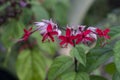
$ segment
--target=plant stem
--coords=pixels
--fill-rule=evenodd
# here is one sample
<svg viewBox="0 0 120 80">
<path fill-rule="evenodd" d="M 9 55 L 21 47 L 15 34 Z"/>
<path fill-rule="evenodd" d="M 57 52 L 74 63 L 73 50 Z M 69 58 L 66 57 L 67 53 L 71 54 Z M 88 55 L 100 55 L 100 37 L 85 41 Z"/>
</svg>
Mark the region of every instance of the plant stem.
<svg viewBox="0 0 120 80">
<path fill-rule="evenodd" d="M 74 56 L 74 62 L 75 68 L 75 72 L 78 72 L 78 67 L 77 63 L 79 62 L 77 60 Z M 77 46 L 75 45 L 75 41 L 73 39 L 74 47 Z"/>
<path fill-rule="evenodd" d="M 75 72 L 78 72 L 77 62 L 78 62 L 76 58 L 74 56 L 74 60 L 75 68 Z"/>
</svg>

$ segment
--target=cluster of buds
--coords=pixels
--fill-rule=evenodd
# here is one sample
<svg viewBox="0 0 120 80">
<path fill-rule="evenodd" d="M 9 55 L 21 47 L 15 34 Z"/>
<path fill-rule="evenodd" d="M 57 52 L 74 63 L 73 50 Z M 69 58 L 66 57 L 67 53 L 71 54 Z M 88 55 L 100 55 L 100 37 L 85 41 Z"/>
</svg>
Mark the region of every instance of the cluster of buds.
<svg viewBox="0 0 120 80">
<path fill-rule="evenodd" d="M 0 24 L 2 24 L 6 22 L 9 18 L 18 18 L 21 13 L 22 13 L 22 9 L 25 8 L 30 8 L 31 6 L 30 2 L 29 4 L 27 0 L 0 0 L 0 7 L 6 5 L 7 5 L 7 6 L 0 11 Z M 9 4 L 10 5 L 8 5 L 8 4 Z"/>
<path fill-rule="evenodd" d="M 42 20 L 42 22 L 35 22 L 36 28 L 35 30 L 31 30 L 33 29 L 31 28 L 28 30 L 24 29 L 24 33 L 23 38 L 18 41 L 26 41 L 32 33 L 36 32 L 37 31 L 39 31 L 43 38 L 42 37 L 42 42 L 46 41 L 46 40 L 54 42 L 54 36 L 57 36 L 58 39 L 61 40 L 60 45 L 62 47 L 67 47 L 68 43 L 69 44 L 73 46 L 77 45 L 75 44 L 79 44 L 81 43 L 87 45 L 89 43 L 91 43 L 97 40 L 99 38 L 97 37 L 102 38 L 105 40 L 110 39 L 110 36 L 107 34 L 111 31 L 109 30 L 111 29 L 107 28 L 104 30 L 99 29 L 101 28 L 91 27 L 87 27 L 86 29 L 86 26 L 82 26 L 82 25 L 77 27 L 77 29 L 75 29 L 71 27 L 69 27 L 67 26 L 66 30 L 66 34 L 64 35 L 61 34 L 61 30 L 58 27 L 56 23 L 55 23 L 51 20 Z"/>
</svg>

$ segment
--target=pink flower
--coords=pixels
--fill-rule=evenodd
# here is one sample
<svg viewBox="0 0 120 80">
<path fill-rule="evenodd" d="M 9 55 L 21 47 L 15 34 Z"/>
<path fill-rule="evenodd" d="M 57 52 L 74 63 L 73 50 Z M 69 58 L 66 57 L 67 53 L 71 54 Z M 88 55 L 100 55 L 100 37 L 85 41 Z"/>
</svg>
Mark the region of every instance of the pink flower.
<svg viewBox="0 0 120 80">
<path fill-rule="evenodd" d="M 80 42 L 84 43 L 88 43 L 86 42 L 91 41 L 91 43 L 94 39 L 88 35 L 91 33 L 91 30 L 86 30 L 76 35 L 76 40 L 77 38 L 76 43 L 77 44 L 81 43 Z"/>
<path fill-rule="evenodd" d="M 110 39 L 110 36 L 108 34 L 110 31 L 110 29 L 108 28 L 104 30 L 102 30 L 98 28 L 97 27 L 96 32 L 99 37 L 104 37 L 106 39 Z"/>
<path fill-rule="evenodd" d="M 22 39 L 25 41 L 28 40 L 28 39 L 32 32 L 32 27 L 28 29 L 29 30 L 24 29 L 24 34 Z"/>
<path fill-rule="evenodd" d="M 93 27 L 88 27 L 87 30 L 91 30 L 90 34 L 88 36 L 95 39 L 96 40 L 97 40 L 97 36 L 96 31 L 97 28 Z"/>
<path fill-rule="evenodd" d="M 53 43 L 54 41 L 54 37 L 52 36 L 57 35 L 58 35 L 58 32 L 53 30 L 53 28 L 51 24 L 48 24 L 46 32 L 43 34 L 43 37 L 42 42 L 44 42 L 47 38 L 48 40 L 51 39 L 52 41 Z"/>
<path fill-rule="evenodd" d="M 71 29 L 67 27 L 66 31 L 66 35 L 64 36 L 59 36 L 59 39 L 63 41 L 60 42 L 60 46 L 66 45 L 65 46 L 66 48 L 68 44 L 72 44 L 70 45 L 74 46 L 73 40 L 75 39 L 75 36 L 73 36 Z"/>
<path fill-rule="evenodd" d="M 48 23 L 49 24 L 53 25 L 52 26 L 52 30 L 58 30 L 58 28 L 57 24 L 53 23 L 54 22 L 50 19 L 51 20 L 43 20 L 40 22 L 35 22 L 35 26 L 36 25 L 38 30 L 39 30 L 41 35 L 45 35 L 43 34 L 47 32 Z M 59 32 L 59 34 L 60 34 L 60 33 Z"/>
</svg>

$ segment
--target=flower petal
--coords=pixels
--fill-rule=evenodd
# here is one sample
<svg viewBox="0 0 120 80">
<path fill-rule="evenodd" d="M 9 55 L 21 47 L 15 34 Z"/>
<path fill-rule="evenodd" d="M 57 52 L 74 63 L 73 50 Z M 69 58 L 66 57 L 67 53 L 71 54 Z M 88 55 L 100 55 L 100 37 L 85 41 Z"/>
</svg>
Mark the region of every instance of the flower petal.
<svg viewBox="0 0 120 80">
<path fill-rule="evenodd" d="M 110 29 L 108 28 L 103 31 L 105 33 L 103 34 L 108 34 L 110 31 Z"/>
<path fill-rule="evenodd" d="M 52 35 L 58 35 L 58 32 L 56 31 L 54 31 L 49 33 Z"/>
<path fill-rule="evenodd" d="M 29 31 L 32 31 L 32 27 L 31 28 L 30 26 Z"/>
<path fill-rule="evenodd" d="M 66 36 L 70 36 L 71 35 L 71 31 L 68 27 L 66 30 Z"/>
<path fill-rule="evenodd" d="M 69 42 L 73 47 L 74 45 L 74 44 L 72 40 L 70 40 Z"/>
<path fill-rule="evenodd" d="M 92 30 L 86 30 L 83 32 L 84 36 L 88 35 L 91 31 Z"/>
<path fill-rule="evenodd" d="M 80 38 L 76 40 L 76 44 L 79 44 L 82 40 L 82 38 Z"/>
<path fill-rule="evenodd" d="M 24 28 L 24 33 L 28 33 L 29 32 L 25 29 Z"/>
<path fill-rule="evenodd" d="M 60 42 L 60 46 L 64 45 L 64 44 L 67 42 L 63 40 L 63 41 Z"/>
<path fill-rule="evenodd" d="M 49 35 L 49 36 L 52 41 L 53 43 L 54 41 L 54 39 L 52 35 Z"/>
<path fill-rule="evenodd" d="M 90 37 L 85 37 L 86 40 L 88 40 L 92 42 L 94 39 Z"/>
<path fill-rule="evenodd" d="M 64 36 L 59 36 L 59 39 L 64 40 L 67 38 Z"/>
<path fill-rule="evenodd" d="M 48 34 L 44 34 L 42 40 L 43 43 L 48 37 Z"/>
<path fill-rule="evenodd" d="M 48 32 L 52 31 L 52 25 L 50 24 L 48 24 L 47 29 Z"/>
</svg>

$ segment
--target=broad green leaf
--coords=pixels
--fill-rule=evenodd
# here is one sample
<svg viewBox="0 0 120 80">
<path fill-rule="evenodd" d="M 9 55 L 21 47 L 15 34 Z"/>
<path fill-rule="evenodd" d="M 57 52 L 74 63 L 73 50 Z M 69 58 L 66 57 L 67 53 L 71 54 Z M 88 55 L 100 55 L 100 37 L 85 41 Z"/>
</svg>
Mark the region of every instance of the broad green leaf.
<svg viewBox="0 0 120 80">
<path fill-rule="evenodd" d="M 118 34 L 119 32 L 120 34 L 120 26 L 114 26 L 109 29 L 111 30 L 109 34 L 111 35 L 109 36 L 114 36 Z"/>
<path fill-rule="evenodd" d="M 78 73 L 72 72 L 68 72 L 70 73 L 67 73 L 61 76 L 61 80 L 90 80 L 89 77 L 89 75 L 87 73 L 83 72 Z"/>
<path fill-rule="evenodd" d="M 2 38 L 1 36 L 2 41 L 6 47 L 11 47 L 9 46 L 13 45 L 14 41 L 22 37 L 23 33 L 24 24 L 22 22 L 14 20 L 10 20 L 12 21 L 9 21 L 8 25 L 7 23 L 5 27 L 4 25 L 4 31 L 2 33 Z"/>
<path fill-rule="evenodd" d="M 85 66 L 86 66 L 86 56 L 84 48 L 81 46 L 77 46 L 75 47 L 71 50 L 70 54 L 74 57 L 82 64 Z"/>
<path fill-rule="evenodd" d="M 90 78 L 90 80 L 107 80 L 107 79 L 101 76 L 93 75 L 91 75 Z"/>
<path fill-rule="evenodd" d="M 98 48 L 91 50 L 87 55 L 87 64 L 86 71 L 89 72 L 90 72 L 96 69 L 97 68 L 111 57 L 113 52 L 111 48 Z"/>
<path fill-rule="evenodd" d="M 47 12 L 42 6 L 38 4 L 34 4 L 32 7 L 32 10 L 35 16 L 36 20 L 41 21 L 41 19 L 48 19 L 49 17 L 48 13 Z"/>
<path fill-rule="evenodd" d="M 120 80 L 120 75 L 117 71 L 116 74 L 115 72 L 112 78 L 112 80 Z"/>
<path fill-rule="evenodd" d="M 75 80 L 90 80 L 89 77 L 89 75 L 88 74 L 84 72 L 81 72 L 77 74 Z"/>
<path fill-rule="evenodd" d="M 111 75 L 115 73 L 116 69 L 115 64 L 114 63 L 110 63 L 105 66 L 105 71 L 110 74 L 111 74 Z"/>
<path fill-rule="evenodd" d="M 75 72 L 70 72 L 65 74 L 64 73 L 61 77 L 61 80 L 75 80 L 76 74 Z"/>
<path fill-rule="evenodd" d="M 39 33 L 35 33 L 31 35 L 34 37 L 35 37 L 38 42 L 39 47 L 44 51 L 49 54 L 50 54 L 54 55 L 56 52 L 56 51 L 58 48 L 59 47 L 57 42 L 52 43 L 54 42 L 47 42 L 47 41 L 43 43 L 42 41 L 42 37 Z M 49 45 L 49 46 L 48 47 L 48 45 Z"/>
<path fill-rule="evenodd" d="M 72 66 L 73 62 L 72 58 L 67 56 L 59 56 L 61 57 L 57 57 L 53 62 L 53 63 L 50 68 L 48 74 L 48 80 L 54 80 L 64 72 Z"/>
<path fill-rule="evenodd" d="M 114 49 L 114 61 L 117 69 L 120 74 L 120 41 L 118 41 L 115 46 Z"/>
<path fill-rule="evenodd" d="M 31 50 L 26 50 L 22 52 L 21 52 L 18 57 L 17 62 L 16 70 L 19 78 L 21 80 L 44 80 L 45 76 L 45 70 L 46 66 L 45 68 L 45 62 L 44 58 L 40 53 L 38 50 L 30 51 Z"/>
</svg>

